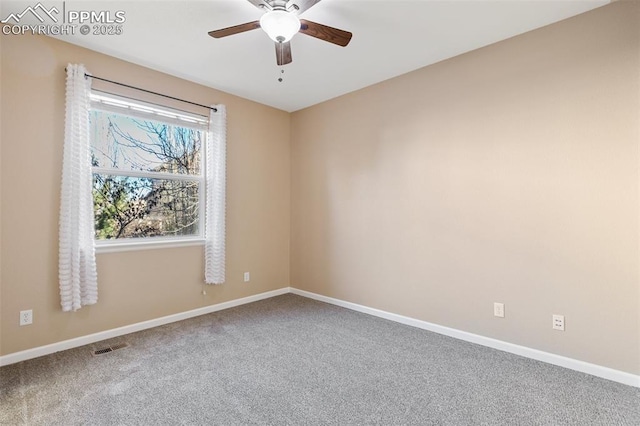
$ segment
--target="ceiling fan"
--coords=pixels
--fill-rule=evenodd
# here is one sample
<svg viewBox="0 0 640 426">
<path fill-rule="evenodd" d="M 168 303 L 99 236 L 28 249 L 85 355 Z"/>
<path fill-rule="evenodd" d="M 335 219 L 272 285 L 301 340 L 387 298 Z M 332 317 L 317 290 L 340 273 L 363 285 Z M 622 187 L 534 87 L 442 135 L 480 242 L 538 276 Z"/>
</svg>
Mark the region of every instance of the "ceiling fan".
<svg viewBox="0 0 640 426">
<path fill-rule="evenodd" d="M 277 65 L 284 65 L 292 62 L 290 40 L 295 34 L 300 33 L 344 47 L 350 42 L 353 33 L 299 18 L 298 16 L 322 0 L 248 0 L 253 5 L 265 11 L 260 20 L 208 32 L 211 37 L 220 38 L 260 28 L 264 30 L 275 43 L 276 49 Z"/>
</svg>

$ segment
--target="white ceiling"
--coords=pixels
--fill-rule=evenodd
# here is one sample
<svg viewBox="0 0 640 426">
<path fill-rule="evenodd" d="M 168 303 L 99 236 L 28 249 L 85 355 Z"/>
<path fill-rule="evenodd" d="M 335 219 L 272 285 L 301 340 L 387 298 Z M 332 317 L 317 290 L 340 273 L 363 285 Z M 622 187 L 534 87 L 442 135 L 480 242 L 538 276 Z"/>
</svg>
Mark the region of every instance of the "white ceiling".
<svg viewBox="0 0 640 426">
<path fill-rule="evenodd" d="M 299 33 L 291 40 L 293 63 L 285 66 L 284 82 L 277 82 L 281 69 L 276 65 L 274 44 L 263 31 L 259 29 L 221 39 L 210 38 L 208 31 L 259 19 L 262 12 L 246 0 L 118 1 L 80 1 L 66 0 L 66 10 L 124 10 L 126 15 L 122 36 L 75 35 L 57 37 L 63 40 L 287 111 L 295 111 L 416 69 L 567 18 L 607 4 L 610 0 L 385 0 L 323 0 L 302 14 L 302 18 L 353 32 L 352 42 L 343 48 Z M 37 2 L 5 1 L 1 5 L 2 20 L 11 12 L 18 13 Z M 41 1 L 46 6 L 61 5 L 62 1 Z M 110 77 L 99 70 L 90 70 L 98 76 Z"/>
</svg>

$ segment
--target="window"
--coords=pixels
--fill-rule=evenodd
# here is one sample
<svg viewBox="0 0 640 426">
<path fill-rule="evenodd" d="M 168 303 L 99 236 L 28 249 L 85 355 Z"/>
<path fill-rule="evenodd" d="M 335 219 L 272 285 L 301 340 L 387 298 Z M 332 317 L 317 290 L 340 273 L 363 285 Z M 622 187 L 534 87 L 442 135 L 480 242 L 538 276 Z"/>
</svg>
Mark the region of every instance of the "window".
<svg viewBox="0 0 640 426">
<path fill-rule="evenodd" d="M 144 244 L 163 242 L 186 242 L 202 241 L 204 237 L 205 179 L 204 161 L 207 121 L 205 117 L 94 91 L 91 96 L 90 124 L 95 236 L 97 246 Z"/>
</svg>

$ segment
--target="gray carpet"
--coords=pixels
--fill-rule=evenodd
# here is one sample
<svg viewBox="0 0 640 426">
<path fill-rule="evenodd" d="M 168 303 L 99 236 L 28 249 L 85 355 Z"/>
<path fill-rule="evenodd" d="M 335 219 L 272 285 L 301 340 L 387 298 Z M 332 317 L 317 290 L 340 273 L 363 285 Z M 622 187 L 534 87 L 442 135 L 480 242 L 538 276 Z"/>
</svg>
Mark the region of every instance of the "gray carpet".
<svg viewBox="0 0 640 426">
<path fill-rule="evenodd" d="M 1 368 L 0 425 L 259 425 L 368 424 L 397 425 L 640 425 L 640 389 L 494 350 L 293 295 L 286 295 Z M 95 357 L 90 352 L 94 349 L 125 342 L 131 346 Z"/>
</svg>

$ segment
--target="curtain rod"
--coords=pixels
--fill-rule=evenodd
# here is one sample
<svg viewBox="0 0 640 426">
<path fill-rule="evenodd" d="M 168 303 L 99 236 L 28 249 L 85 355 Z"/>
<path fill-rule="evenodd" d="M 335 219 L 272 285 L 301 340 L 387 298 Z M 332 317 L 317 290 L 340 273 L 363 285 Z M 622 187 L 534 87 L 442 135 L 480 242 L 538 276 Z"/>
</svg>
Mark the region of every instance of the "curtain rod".
<svg viewBox="0 0 640 426">
<path fill-rule="evenodd" d="M 156 92 L 141 88 L 118 82 L 100 77 L 86 73 L 84 73 L 85 78 L 89 77 L 95 79 L 129 88 L 151 94 L 163 97 L 197 106 L 209 109 L 217 113 L 217 108 L 201 104 L 186 100 Z"/>
</svg>

